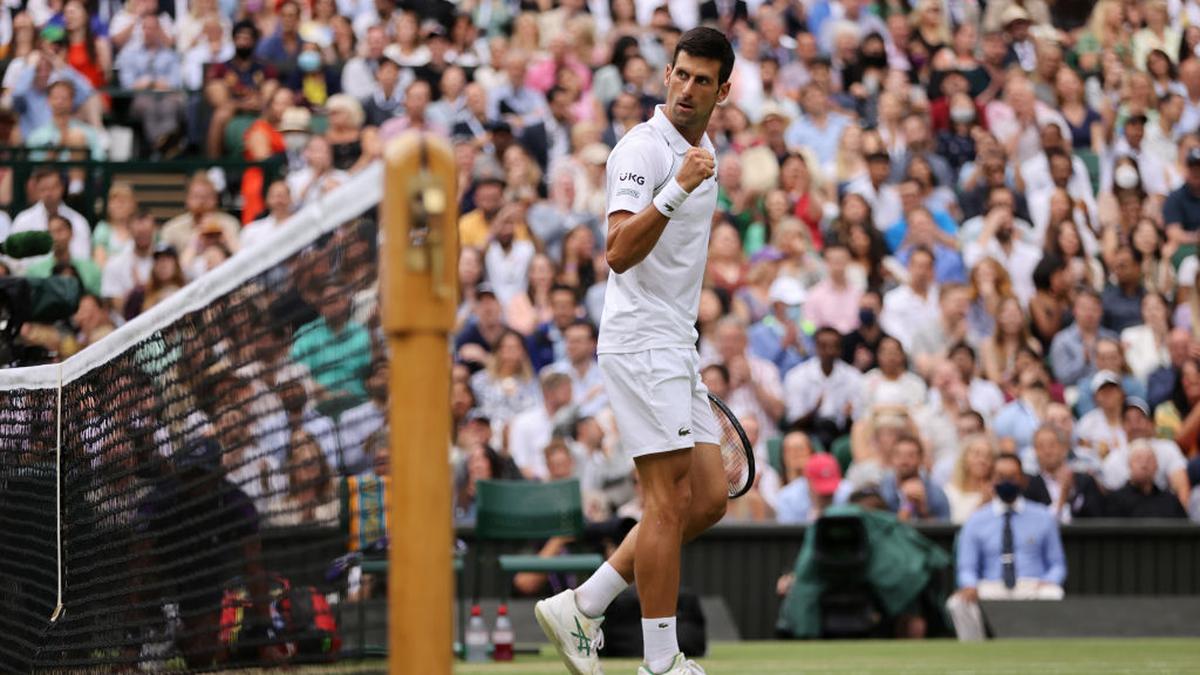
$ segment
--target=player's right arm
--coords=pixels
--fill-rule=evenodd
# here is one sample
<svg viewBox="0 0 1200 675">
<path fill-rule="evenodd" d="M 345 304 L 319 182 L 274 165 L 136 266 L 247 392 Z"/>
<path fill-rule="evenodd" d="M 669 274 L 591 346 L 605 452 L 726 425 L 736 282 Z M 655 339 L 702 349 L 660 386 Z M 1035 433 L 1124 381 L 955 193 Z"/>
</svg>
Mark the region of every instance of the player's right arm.
<svg viewBox="0 0 1200 675">
<path fill-rule="evenodd" d="M 615 273 L 620 274 L 642 261 L 654 248 L 670 220 L 653 201 L 648 187 L 637 183 L 638 178 L 645 182 L 644 170 L 637 167 L 638 152 L 629 152 L 610 159 L 608 233 L 606 249 L 607 262 Z M 690 193 L 702 182 L 713 175 L 715 165 L 713 156 L 702 148 L 692 147 L 686 154 L 679 170 L 672 179 L 686 193 Z"/>
</svg>

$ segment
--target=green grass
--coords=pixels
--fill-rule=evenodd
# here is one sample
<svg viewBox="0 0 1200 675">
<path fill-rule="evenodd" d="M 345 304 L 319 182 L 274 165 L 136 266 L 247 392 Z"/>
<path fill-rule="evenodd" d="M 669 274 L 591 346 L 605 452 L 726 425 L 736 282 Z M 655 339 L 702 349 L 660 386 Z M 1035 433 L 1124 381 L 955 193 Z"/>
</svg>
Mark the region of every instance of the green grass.
<svg viewBox="0 0 1200 675">
<path fill-rule="evenodd" d="M 1200 673 L 1200 640 L 1178 639 L 1070 639 L 1018 640 L 1014 639 L 965 644 L 949 640 L 913 641 L 795 642 L 756 642 L 713 644 L 707 657 L 698 661 L 712 675 L 737 675 L 823 673 L 939 673 L 978 674 L 991 673 L 1045 675 L 1056 673 Z M 546 647 L 539 656 L 518 657 L 512 664 L 456 664 L 455 675 L 538 675 L 565 672 L 552 650 Z M 609 675 L 634 675 L 639 664 L 636 660 L 611 659 L 601 662 Z"/>
</svg>

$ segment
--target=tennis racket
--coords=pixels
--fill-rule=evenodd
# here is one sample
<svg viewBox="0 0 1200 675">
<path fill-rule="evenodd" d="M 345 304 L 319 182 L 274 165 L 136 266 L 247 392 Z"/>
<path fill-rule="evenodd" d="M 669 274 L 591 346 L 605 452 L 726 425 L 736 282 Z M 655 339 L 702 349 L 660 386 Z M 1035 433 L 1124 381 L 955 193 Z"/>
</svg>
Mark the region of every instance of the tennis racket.
<svg viewBox="0 0 1200 675">
<path fill-rule="evenodd" d="M 724 402 L 710 392 L 708 395 L 713 413 L 720 428 L 720 449 L 728 485 L 728 494 L 730 498 L 737 498 L 748 492 L 755 480 L 755 461 L 752 447 L 744 430 L 736 417 Z"/>
</svg>

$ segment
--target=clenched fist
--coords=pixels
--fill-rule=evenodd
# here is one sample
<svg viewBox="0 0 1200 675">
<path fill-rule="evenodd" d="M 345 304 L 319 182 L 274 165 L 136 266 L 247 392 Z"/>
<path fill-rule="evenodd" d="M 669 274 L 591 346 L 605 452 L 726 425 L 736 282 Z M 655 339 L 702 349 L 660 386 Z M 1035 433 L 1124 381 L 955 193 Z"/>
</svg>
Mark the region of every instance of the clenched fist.
<svg viewBox="0 0 1200 675">
<path fill-rule="evenodd" d="M 675 179 L 680 186 L 687 192 L 691 192 L 701 183 L 714 175 L 715 167 L 715 160 L 709 152 L 701 148 L 692 147 L 686 153 L 681 167 L 677 173 Z"/>
</svg>

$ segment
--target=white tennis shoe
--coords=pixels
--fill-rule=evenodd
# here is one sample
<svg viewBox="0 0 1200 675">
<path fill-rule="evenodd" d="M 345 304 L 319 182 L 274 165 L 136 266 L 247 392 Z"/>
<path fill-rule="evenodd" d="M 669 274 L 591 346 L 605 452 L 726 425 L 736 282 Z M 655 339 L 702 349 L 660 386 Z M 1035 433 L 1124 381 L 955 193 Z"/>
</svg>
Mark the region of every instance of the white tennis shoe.
<svg viewBox="0 0 1200 675">
<path fill-rule="evenodd" d="M 567 589 L 552 597 L 539 601 L 535 606 L 535 616 L 544 633 L 554 645 L 571 675 L 604 675 L 599 660 L 598 651 L 603 645 L 604 638 L 601 626 L 604 617 L 590 618 L 583 614 L 576 605 L 574 589 Z"/>
<path fill-rule="evenodd" d="M 662 673 L 654 673 L 644 664 L 638 669 L 638 675 L 707 675 L 702 667 L 694 661 L 686 658 L 682 653 L 677 653 L 669 669 Z"/>
</svg>

